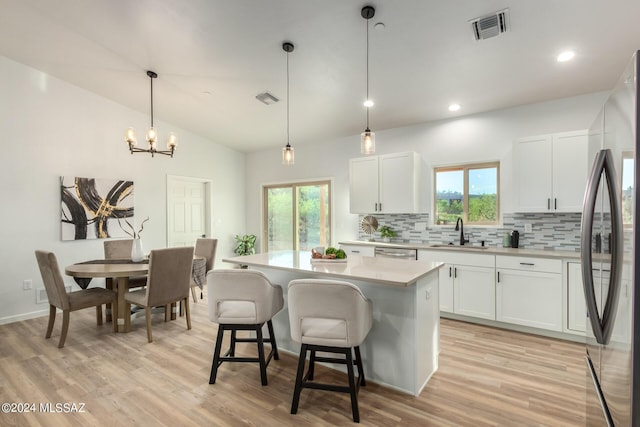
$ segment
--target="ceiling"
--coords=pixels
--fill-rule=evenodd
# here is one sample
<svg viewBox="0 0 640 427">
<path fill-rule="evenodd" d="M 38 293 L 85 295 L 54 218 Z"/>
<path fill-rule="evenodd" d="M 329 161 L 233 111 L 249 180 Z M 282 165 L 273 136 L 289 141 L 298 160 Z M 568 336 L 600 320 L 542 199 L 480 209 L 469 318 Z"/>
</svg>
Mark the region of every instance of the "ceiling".
<svg viewBox="0 0 640 427">
<path fill-rule="evenodd" d="M 290 133 L 292 146 L 317 143 L 331 138 L 358 134 L 365 128 L 366 22 L 359 14 L 365 3 L 376 7 L 376 15 L 370 22 L 369 92 L 376 105 L 370 111 L 370 126 L 374 131 L 611 89 L 635 49 L 640 49 L 640 0 L 539 0 L 535 1 L 451 0 L 303 0 L 0 0 L 0 54 L 144 113 L 149 113 L 149 79 L 144 71 L 151 69 L 160 75 L 154 82 L 154 117 L 241 151 L 256 151 L 286 144 L 286 55 L 281 46 L 283 41 L 292 41 L 296 48 L 290 55 Z M 469 20 L 508 8 L 510 31 L 497 37 L 475 42 Z M 267 90 L 282 101 L 269 107 L 257 101 L 254 96 Z M 565 49 L 575 50 L 576 58 L 560 64 L 554 58 Z M 454 114 L 446 108 L 454 101 L 463 106 Z M 373 27 L 378 21 L 385 24 L 382 30 Z"/>
</svg>

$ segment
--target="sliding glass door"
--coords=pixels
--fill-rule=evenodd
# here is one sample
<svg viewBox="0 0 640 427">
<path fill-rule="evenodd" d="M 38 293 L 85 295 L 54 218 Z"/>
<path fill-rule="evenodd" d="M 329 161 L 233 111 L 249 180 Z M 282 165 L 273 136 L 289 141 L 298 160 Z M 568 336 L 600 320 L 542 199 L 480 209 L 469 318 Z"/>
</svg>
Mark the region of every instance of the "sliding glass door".
<svg viewBox="0 0 640 427">
<path fill-rule="evenodd" d="M 265 235 L 263 241 L 264 251 L 272 251 L 289 249 L 306 251 L 318 246 L 329 246 L 331 233 L 330 208 L 330 182 L 326 181 L 312 182 L 292 183 L 272 185 L 263 187 L 263 199 L 265 205 L 263 211 L 263 228 Z"/>
</svg>

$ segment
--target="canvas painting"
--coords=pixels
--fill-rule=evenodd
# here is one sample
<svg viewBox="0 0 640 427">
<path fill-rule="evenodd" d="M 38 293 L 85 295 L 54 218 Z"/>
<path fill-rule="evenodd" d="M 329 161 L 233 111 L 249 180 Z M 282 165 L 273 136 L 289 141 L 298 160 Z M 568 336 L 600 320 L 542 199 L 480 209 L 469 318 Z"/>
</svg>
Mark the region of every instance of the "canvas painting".
<svg viewBox="0 0 640 427">
<path fill-rule="evenodd" d="M 65 176 L 60 178 L 61 188 L 61 220 L 62 240 L 73 240 L 96 239 L 116 237 L 129 237 L 125 230 L 129 227 L 127 223 L 134 224 L 134 188 L 133 181 L 110 179 L 100 179 Z"/>
</svg>

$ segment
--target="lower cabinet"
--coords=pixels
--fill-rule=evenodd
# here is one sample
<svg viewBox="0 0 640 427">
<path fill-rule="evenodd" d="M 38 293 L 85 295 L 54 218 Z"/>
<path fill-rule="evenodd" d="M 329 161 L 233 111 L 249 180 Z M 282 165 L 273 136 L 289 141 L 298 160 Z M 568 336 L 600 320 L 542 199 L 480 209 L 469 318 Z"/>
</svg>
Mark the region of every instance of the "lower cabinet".
<svg viewBox="0 0 640 427">
<path fill-rule="evenodd" d="M 494 268 L 469 266 L 463 265 L 453 265 L 454 308 L 453 312 L 457 314 L 493 320 L 497 319 L 496 317 Z"/>
<path fill-rule="evenodd" d="M 567 329 L 571 331 L 584 333 L 586 330 L 586 306 L 584 294 L 581 267 L 581 263 L 569 262 L 567 265 Z"/>
<path fill-rule="evenodd" d="M 340 248 L 344 250 L 347 255 L 347 257 L 352 254 L 352 255 L 371 256 L 375 256 L 375 246 L 371 245 L 360 245 L 340 244 Z"/>
<path fill-rule="evenodd" d="M 454 253 L 450 251 L 439 251 L 419 250 L 418 255 L 418 260 L 435 261 L 445 263 L 439 272 L 439 291 L 440 311 L 491 320 L 495 320 L 495 256 L 489 255 L 462 253 Z"/>
<path fill-rule="evenodd" d="M 562 331 L 563 324 L 562 265 L 560 260 L 518 257 L 496 256 L 496 320 L 509 323 L 557 331 Z"/>
</svg>

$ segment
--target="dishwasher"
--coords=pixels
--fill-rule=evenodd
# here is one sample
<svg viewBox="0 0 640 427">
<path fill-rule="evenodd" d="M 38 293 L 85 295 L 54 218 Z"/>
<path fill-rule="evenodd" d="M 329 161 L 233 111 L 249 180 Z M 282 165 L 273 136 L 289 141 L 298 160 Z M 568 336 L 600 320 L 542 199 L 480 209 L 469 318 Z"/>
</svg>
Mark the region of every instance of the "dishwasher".
<svg viewBox="0 0 640 427">
<path fill-rule="evenodd" d="M 402 259 L 413 260 L 417 260 L 417 250 L 415 249 L 391 248 L 385 247 L 375 247 L 375 257 L 387 258 Z"/>
</svg>

